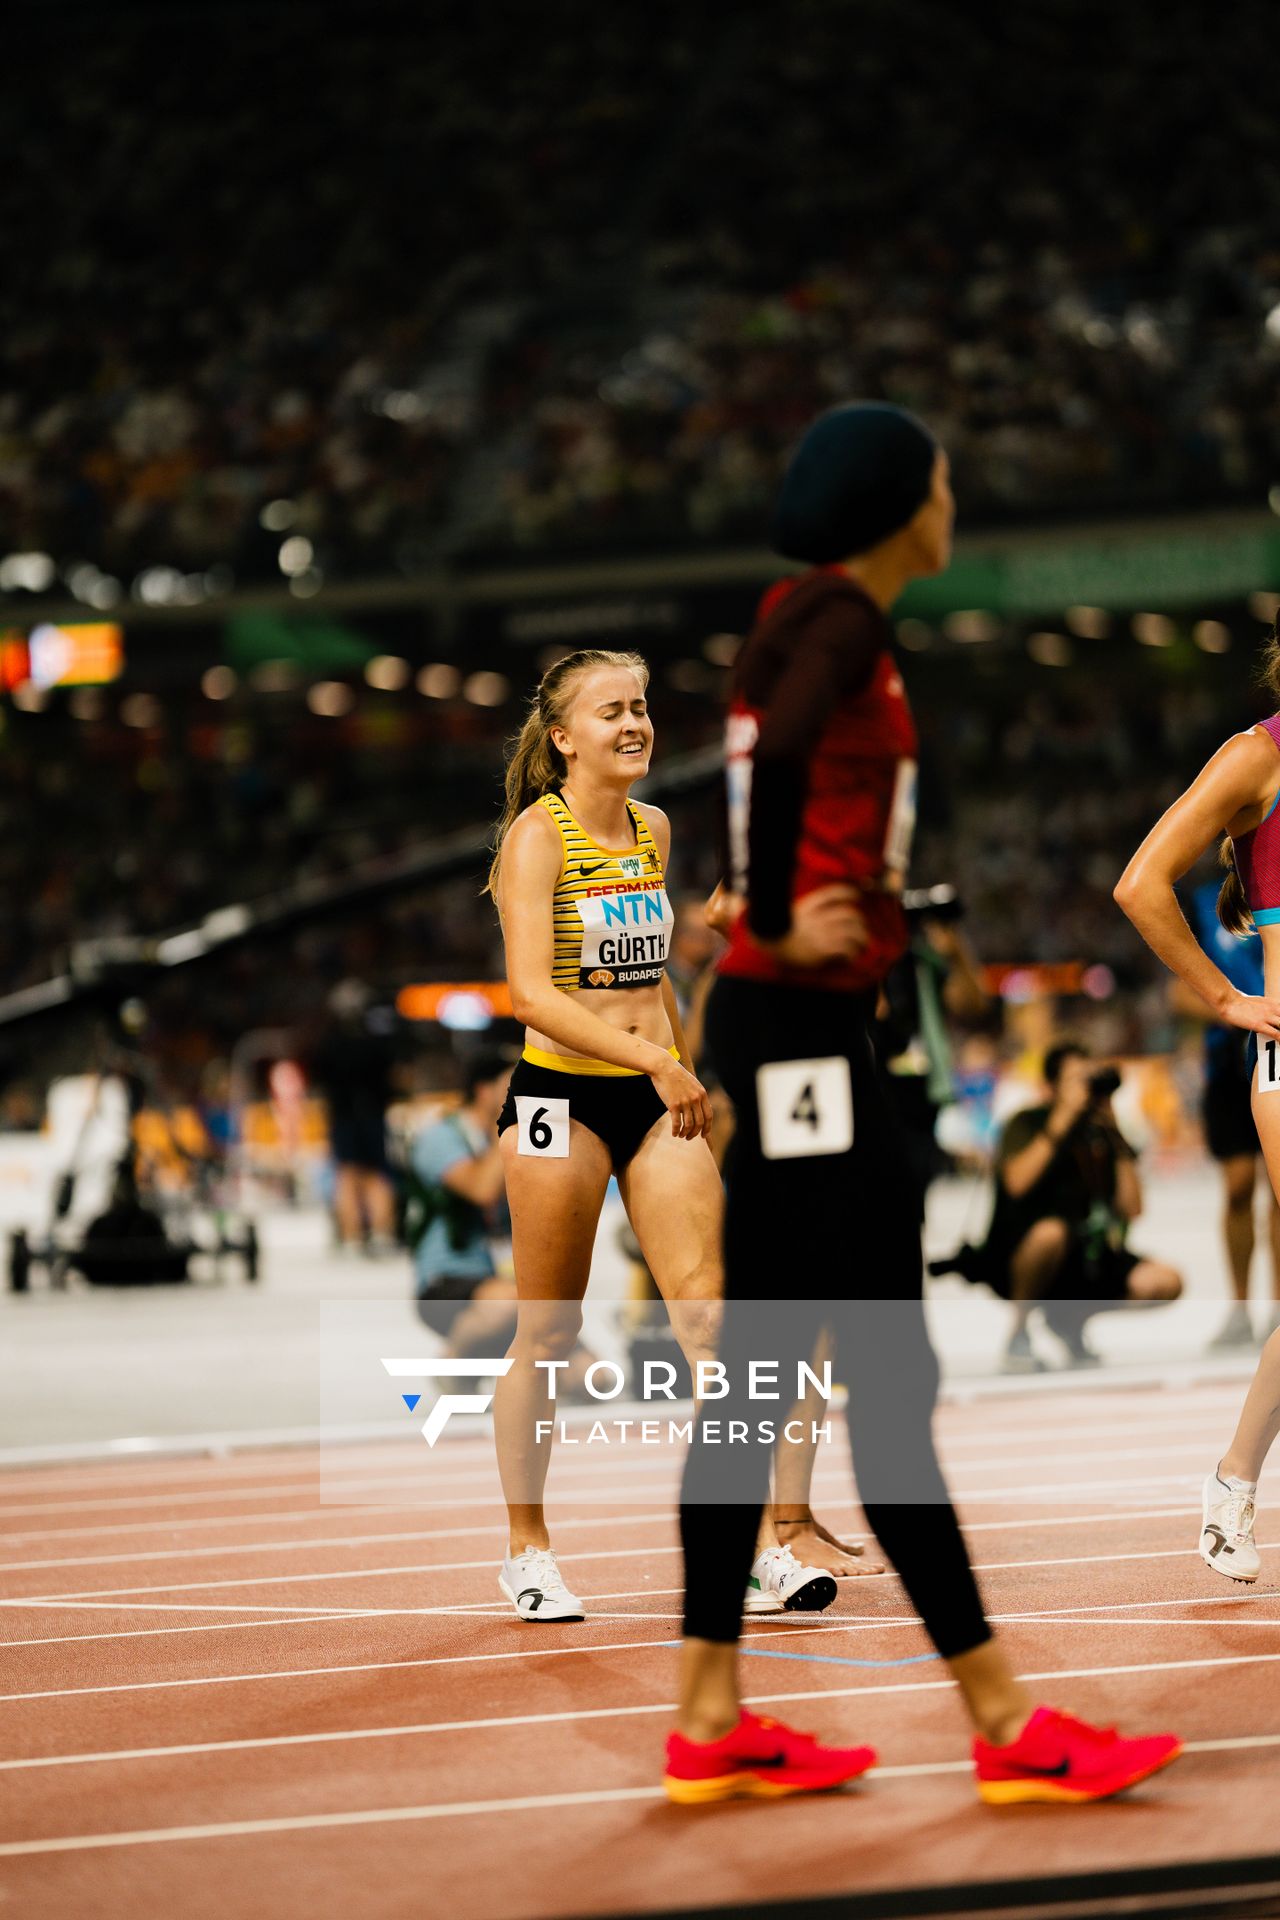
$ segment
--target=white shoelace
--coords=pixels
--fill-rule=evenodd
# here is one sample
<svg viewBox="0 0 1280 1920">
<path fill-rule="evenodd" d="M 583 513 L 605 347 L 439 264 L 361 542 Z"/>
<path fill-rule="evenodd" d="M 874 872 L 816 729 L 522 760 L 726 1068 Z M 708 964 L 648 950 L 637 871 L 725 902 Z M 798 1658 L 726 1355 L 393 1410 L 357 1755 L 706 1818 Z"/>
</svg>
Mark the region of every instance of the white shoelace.
<svg viewBox="0 0 1280 1920">
<path fill-rule="evenodd" d="M 794 1572 L 800 1571 L 800 1564 L 796 1559 L 789 1544 L 780 1544 L 764 1550 L 759 1557 L 770 1571 L 774 1572 L 780 1580 L 784 1580 Z"/>
<path fill-rule="evenodd" d="M 519 1557 L 519 1564 L 527 1569 L 526 1577 L 535 1578 L 543 1593 L 549 1595 L 564 1594 L 566 1590 L 552 1549 L 536 1550 L 530 1549 Z"/>
<path fill-rule="evenodd" d="M 1253 1499 L 1243 1492 L 1231 1491 L 1225 1506 L 1223 1529 L 1233 1541 L 1247 1539 L 1255 1519 L 1255 1509 Z"/>
</svg>

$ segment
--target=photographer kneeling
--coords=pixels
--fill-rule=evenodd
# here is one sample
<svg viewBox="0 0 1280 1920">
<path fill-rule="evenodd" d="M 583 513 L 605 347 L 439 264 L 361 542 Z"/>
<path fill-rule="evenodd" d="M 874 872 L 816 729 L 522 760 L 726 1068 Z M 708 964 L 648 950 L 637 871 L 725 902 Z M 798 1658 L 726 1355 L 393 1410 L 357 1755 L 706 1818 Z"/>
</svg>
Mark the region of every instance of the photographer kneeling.
<svg viewBox="0 0 1280 1920">
<path fill-rule="evenodd" d="M 1005 1128 L 998 1149 L 996 1201 L 992 1221 L 974 1278 L 982 1278 L 1014 1305 L 1014 1323 L 1002 1364 L 1006 1371 L 1036 1371 L 1043 1366 L 1030 1345 L 1027 1323 L 1032 1307 L 1041 1306 L 1046 1324 L 1066 1344 L 1074 1365 L 1096 1364 L 1098 1358 L 1084 1342 L 1083 1327 L 1093 1313 L 1127 1305 L 1173 1301 L 1182 1291 L 1182 1278 L 1171 1266 L 1136 1255 L 1124 1245 L 1128 1227 L 1143 1207 L 1135 1153 L 1119 1130 L 1111 1100 L 1121 1081 L 1114 1067 L 1095 1068 L 1084 1046 L 1067 1040 L 1048 1051 L 1044 1067 L 1050 1102 L 1012 1115 Z"/>
</svg>

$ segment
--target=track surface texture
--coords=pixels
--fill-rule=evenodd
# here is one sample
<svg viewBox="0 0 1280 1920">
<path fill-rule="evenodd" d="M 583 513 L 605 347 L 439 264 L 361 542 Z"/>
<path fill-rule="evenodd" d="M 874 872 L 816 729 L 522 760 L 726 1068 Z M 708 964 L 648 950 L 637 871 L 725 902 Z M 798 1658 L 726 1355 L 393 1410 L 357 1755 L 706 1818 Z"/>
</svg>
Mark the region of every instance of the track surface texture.
<svg viewBox="0 0 1280 1920">
<path fill-rule="evenodd" d="M 1100 1722 L 1180 1732 L 1189 1750 L 1177 1765 L 1122 1801 L 1092 1807 L 985 1809 L 969 1779 L 966 1728 L 953 1691 L 891 1573 L 844 1582 L 829 1613 L 748 1621 L 742 1663 L 750 1703 L 835 1739 L 875 1744 L 882 1764 L 856 1791 L 809 1799 L 678 1810 L 660 1796 L 662 1742 L 671 1722 L 681 1578 L 670 1462 L 613 1510 L 583 1496 L 583 1473 L 567 1449 L 553 1463 L 550 1515 L 563 1566 L 590 1609 L 582 1625 L 522 1626 L 495 1589 L 504 1531 L 488 1439 L 447 1439 L 429 1455 L 418 1438 L 323 1450 L 288 1449 L 12 1470 L 0 1476 L 0 1914 L 95 1916 L 379 1920 L 446 1912 L 463 1920 L 674 1911 L 854 1896 L 844 1911 L 933 1909 L 919 1889 L 1095 1876 L 1192 1866 L 1273 1852 L 1280 1800 L 1280 1522 L 1263 1480 L 1258 1521 L 1264 1577 L 1251 1589 L 1217 1578 L 1196 1556 L 1199 1484 L 1230 1433 L 1241 1390 L 1231 1385 L 1022 1395 L 941 1407 L 938 1435 L 986 1599 L 1016 1666 L 1038 1697 Z M 862 1532 L 845 1458 L 820 1464 L 815 1504 L 837 1526 Z"/>
</svg>

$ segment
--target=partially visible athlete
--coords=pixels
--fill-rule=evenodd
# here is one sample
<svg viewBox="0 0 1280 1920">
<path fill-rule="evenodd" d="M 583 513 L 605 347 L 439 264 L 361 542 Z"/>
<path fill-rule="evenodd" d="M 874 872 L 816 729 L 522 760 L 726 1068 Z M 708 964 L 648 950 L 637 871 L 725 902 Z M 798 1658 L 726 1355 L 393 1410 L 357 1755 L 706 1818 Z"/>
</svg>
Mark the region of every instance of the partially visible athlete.
<svg viewBox="0 0 1280 1920">
<path fill-rule="evenodd" d="M 978 1791 L 989 1802 L 1094 1800 L 1124 1790 L 1178 1755 L 1173 1735 L 1128 1740 L 1034 1703 L 989 1628 L 931 1435 L 939 1372 L 924 1322 L 918 1198 L 907 1147 L 878 1075 L 869 1031 L 879 987 L 908 944 L 901 897 L 914 818 L 916 735 L 885 614 L 909 580 L 940 572 L 949 560 L 954 509 L 946 457 L 920 422 L 894 406 L 835 408 L 805 434 L 784 479 L 773 544 L 812 570 L 771 590 L 735 665 L 727 738 L 727 778 L 736 916 L 706 1018 L 711 1058 L 735 1106 L 737 1126 L 728 1162 L 724 1326 L 719 1354 L 731 1388 L 715 1409 L 724 1422 L 750 1418 L 751 1363 L 772 1360 L 786 1379 L 829 1330 L 865 1515 L 959 1688 L 973 1724 Z M 870 1748 L 833 1749 L 742 1709 L 737 1655 L 741 1582 L 752 1553 L 770 1466 L 765 1448 L 745 1446 L 738 1459 L 705 1442 L 700 1421 L 686 1467 L 681 1515 L 686 1587 L 679 1715 L 667 1747 L 666 1793 L 680 1804 L 823 1789 L 854 1777 L 875 1761 Z M 805 1247 L 804 1275 L 794 1272 L 797 1241 Z"/>
<path fill-rule="evenodd" d="M 542 1502 L 556 1412 L 544 1365 L 567 1362 L 577 1341 L 598 1222 L 611 1175 L 691 1367 L 714 1358 L 721 1291 L 722 1188 L 708 1141 L 713 1115 L 706 1091 L 693 1072 L 667 967 L 673 921 L 664 878 L 670 855 L 670 824 L 662 810 L 630 800 L 630 788 L 648 773 L 654 733 L 645 695 L 649 669 L 637 655 L 586 649 L 559 661 L 544 675 L 507 767 L 505 806 L 490 883 L 502 917 L 513 1009 L 526 1024 L 525 1045 L 497 1123 L 510 1212 L 519 1315 L 509 1369 L 495 1396 L 495 1432 L 511 1534 L 499 1585 L 521 1618 L 534 1623 L 582 1619 L 582 1602 L 566 1587 L 551 1545 Z M 837 1594 L 830 1572 L 802 1564 L 766 1520 L 738 1604 L 751 1613 L 820 1610 Z M 842 1554 L 826 1549 L 842 1573 L 863 1571 Z"/>
<path fill-rule="evenodd" d="M 1260 1145 L 1251 1109 L 1252 1067 L 1246 1032 L 1217 1024 L 1205 1002 L 1179 980 L 1173 980 L 1171 1000 L 1176 1011 L 1203 1026 L 1205 1082 L 1201 1108 L 1206 1147 L 1221 1170 L 1223 1198 L 1222 1235 L 1234 1298 L 1225 1322 L 1209 1344 L 1209 1352 L 1226 1352 L 1256 1345 L 1249 1309 L 1250 1273 L 1255 1245 L 1255 1196 Z M 1186 914 L 1198 941 L 1235 987 L 1248 994 L 1262 993 L 1265 982 L 1261 940 L 1256 931 L 1243 938 L 1223 926 L 1216 912 L 1221 883 L 1208 878 L 1190 892 Z M 1280 1326 L 1280 1204 L 1272 1193 L 1267 1210 L 1274 1300 L 1261 1340 Z"/>
<path fill-rule="evenodd" d="M 1280 717 L 1278 713 L 1228 739 L 1142 842 L 1115 888 L 1115 899 L 1155 954 L 1201 999 L 1219 1025 L 1248 1035 L 1252 1112 L 1273 1192 L 1280 1198 L 1280 812 Z M 1253 1582 L 1261 1565 L 1254 1535 L 1257 1479 L 1280 1427 L 1280 1329 L 1267 1338 L 1232 1441 L 1203 1485 L 1200 1552 L 1207 1565 L 1230 1579 Z M 1218 916 L 1228 932 L 1244 936 L 1256 928 L 1261 938 L 1264 974 L 1261 993 L 1242 992 L 1199 944 L 1178 903 L 1174 884 L 1218 841 L 1226 876 L 1219 895 Z M 1270 694 L 1280 704 L 1280 632 L 1276 632 L 1268 645 L 1262 669 Z"/>
</svg>

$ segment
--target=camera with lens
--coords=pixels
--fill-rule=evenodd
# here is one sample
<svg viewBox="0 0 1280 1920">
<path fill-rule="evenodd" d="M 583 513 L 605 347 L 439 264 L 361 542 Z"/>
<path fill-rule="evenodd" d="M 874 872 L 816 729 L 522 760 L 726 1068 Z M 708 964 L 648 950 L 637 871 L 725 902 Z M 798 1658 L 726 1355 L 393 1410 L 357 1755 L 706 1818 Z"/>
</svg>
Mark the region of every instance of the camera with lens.
<svg viewBox="0 0 1280 1920">
<path fill-rule="evenodd" d="M 1107 1066 L 1091 1074 L 1088 1078 L 1088 1086 L 1091 1102 L 1096 1105 L 1100 1105 L 1111 1098 L 1121 1088 L 1122 1076 L 1114 1066 Z"/>
<path fill-rule="evenodd" d="M 955 923 L 964 916 L 965 908 L 957 889 L 948 883 L 929 887 L 904 889 L 901 898 L 904 914 L 914 925 L 929 920 L 942 923 Z"/>
</svg>

